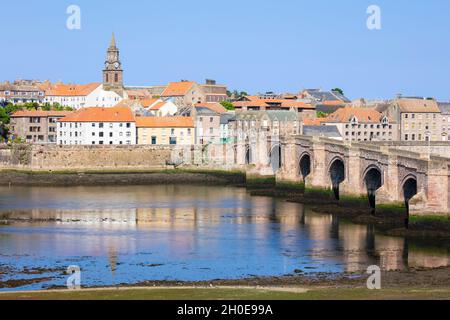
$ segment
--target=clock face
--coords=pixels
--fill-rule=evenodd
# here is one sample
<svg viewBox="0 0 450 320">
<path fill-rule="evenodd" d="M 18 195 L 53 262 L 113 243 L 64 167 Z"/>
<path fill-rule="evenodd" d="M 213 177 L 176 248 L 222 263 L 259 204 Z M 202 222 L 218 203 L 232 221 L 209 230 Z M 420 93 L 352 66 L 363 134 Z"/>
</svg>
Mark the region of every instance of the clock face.
<svg viewBox="0 0 450 320">
<path fill-rule="evenodd" d="M 108 69 L 109 65 L 109 64 L 107 61 L 105 64 L 105 69 Z"/>
<path fill-rule="evenodd" d="M 114 66 L 117 70 L 119 68 L 119 64 L 117 61 L 114 65 Z"/>
</svg>

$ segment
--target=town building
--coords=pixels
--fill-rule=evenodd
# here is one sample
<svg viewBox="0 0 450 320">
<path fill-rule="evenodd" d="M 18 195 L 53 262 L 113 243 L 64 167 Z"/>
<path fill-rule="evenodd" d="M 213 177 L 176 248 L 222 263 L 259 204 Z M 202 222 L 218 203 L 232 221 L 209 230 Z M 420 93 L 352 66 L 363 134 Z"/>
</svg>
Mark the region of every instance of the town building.
<svg viewBox="0 0 450 320">
<path fill-rule="evenodd" d="M 234 132 L 234 128 L 233 124 L 235 121 L 236 116 L 234 112 L 227 112 L 229 113 L 224 113 L 220 114 L 220 127 L 219 131 L 220 139 L 220 143 L 227 144 L 227 143 L 231 143 L 235 141 L 234 138 L 235 137 Z"/>
<path fill-rule="evenodd" d="M 367 108 L 346 107 L 338 110 L 333 113 L 326 118 L 321 120 L 321 125 L 327 125 L 336 126 L 339 132 L 345 141 L 394 141 L 398 139 L 398 128 L 396 123 L 391 121 L 388 117 L 382 114 L 375 109 Z"/>
<path fill-rule="evenodd" d="M 443 125 L 442 123 L 443 129 L 443 135 L 445 131 L 447 134 L 447 140 L 450 141 L 450 102 L 439 102 L 438 104 L 441 114 L 443 121 Z M 443 141 L 444 139 L 444 134 L 443 136 Z"/>
<path fill-rule="evenodd" d="M 188 81 L 184 81 L 178 82 L 171 82 L 163 92 L 160 97 L 166 101 L 170 101 L 179 107 L 192 106 L 198 103 L 205 103 L 205 96 L 202 89 L 196 82 Z"/>
<path fill-rule="evenodd" d="M 135 118 L 130 108 L 118 107 L 104 108 L 98 107 L 81 109 L 69 115 L 58 122 L 58 133 L 57 140 L 59 145 L 136 145 L 136 127 Z"/>
<path fill-rule="evenodd" d="M 204 102 L 209 103 L 219 103 L 227 100 L 228 99 L 227 92 L 227 86 L 223 85 L 218 85 L 215 80 L 207 79 L 205 83 L 205 84 L 200 85 L 201 89 L 203 90 L 204 98 Z"/>
<path fill-rule="evenodd" d="M 149 113 L 154 116 L 160 117 L 173 116 L 177 113 L 178 109 L 178 107 L 171 101 L 164 101 L 160 99 L 158 99 L 148 107 L 147 108 Z"/>
<path fill-rule="evenodd" d="M 137 143 L 140 145 L 193 145 L 195 142 L 195 137 L 194 120 L 190 117 L 136 117 L 137 137 Z"/>
<path fill-rule="evenodd" d="M 37 111 L 18 111 L 11 115 L 11 120 L 9 125 L 10 135 L 12 140 L 19 138 L 24 140 L 29 143 L 57 143 L 57 122 L 61 119 L 71 114 L 71 112 L 57 111 Z"/>
<path fill-rule="evenodd" d="M 244 135 L 258 135 L 263 134 L 269 136 L 287 136 L 300 134 L 300 123 L 297 112 L 291 111 L 237 111 L 235 118 L 235 135 L 241 136 Z"/>
<path fill-rule="evenodd" d="M 10 103 L 14 104 L 33 103 L 41 103 L 44 99 L 45 95 L 45 91 L 39 88 L 36 81 L 28 80 L 19 80 L 12 83 L 8 82 L 0 83 L 0 102 L 5 104 Z"/>
<path fill-rule="evenodd" d="M 76 110 L 89 107 L 112 107 L 124 99 L 119 94 L 113 91 L 104 90 L 103 84 L 99 83 L 92 83 L 85 85 L 57 84 L 50 86 L 52 87 L 45 92 L 45 98 L 43 102 L 53 104 L 58 103 L 59 105 L 72 108 Z"/>
<path fill-rule="evenodd" d="M 399 140 L 404 141 L 446 141 L 448 138 L 448 129 L 446 125 L 443 125 L 443 118 L 437 102 L 433 99 L 429 99 L 414 97 L 399 97 L 394 100 L 386 107 L 379 108 L 378 110 L 399 124 Z"/>
<path fill-rule="evenodd" d="M 293 111 L 297 113 L 300 121 L 307 119 L 315 119 L 317 115 L 315 106 L 305 101 L 294 100 L 290 99 L 265 98 L 261 98 L 258 96 L 246 96 L 235 102 L 234 101 L 233 105 L 237 111 Z"/>
<path fill-rule="evenodd" d="M 205 107 L 196 107 L 194 112 L 195 130 L 195 143 L 202 145 L 218 143 L 220 142 L 221 132 L 220 134 L 221 120 L 221 114 L 216 112 L 215 111 Z"/>
</svg>

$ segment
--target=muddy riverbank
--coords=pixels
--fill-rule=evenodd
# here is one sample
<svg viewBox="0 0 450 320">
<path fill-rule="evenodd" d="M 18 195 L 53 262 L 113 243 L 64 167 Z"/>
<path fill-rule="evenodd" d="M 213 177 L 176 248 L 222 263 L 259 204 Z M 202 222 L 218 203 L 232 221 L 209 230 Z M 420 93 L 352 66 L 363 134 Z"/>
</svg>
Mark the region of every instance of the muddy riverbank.
<svg viewBox="0 0 450 320">
<path fill-rule="evenodd" d="M 140 170 L 120 171 L 107 170 L 101 171 L 88 171 L 82 172 L 56 171 L 52 172 L 46 171 L 0 171 L 0 185 L 7 186 L 85 186 L 130 185 L 180 184 L 232 185 L 241 185 L 245 184 L 245 174 L 240 172 L 195 170 L 170 170 L 138 171 Z"/>
<path fill-rule="evenodd" d="M 316 287 L 331 287 L 336 289 L 361 288 L 365 288 L 367 283 L 368 275 L 364 273 L 319 273 L 311 275 L 302 274 L 303 270 L 296 270 L 297 273 L 278 277 L 255 277 L 233 280 L 220 280 L 188 282 L 180 281 L 144 281 L 133 284 L 118 284 L 114 287 L 133 288 L 160 287 L 228 287 L 301 287 L 305 288 Z M 382 271 L 381 276 L 382 288 L 388 289 L 411 287 L 424 289 L 441 288 L 450 288 L 450 267 L 443 267 L 434 269 L 418 268 L 412 268 L 408 270 L 398 271 Z M 11 288 L 44 281 L 49 278 L 38 278 L 34 279 L 26 279 L 3 282 L 0 281 L 0 289 Z M 65 289 L 63 286 L 50 286 L 46 290 Z M 87 289 L 103 288 L 105 286 L 82 286 Z"/>
</svg>

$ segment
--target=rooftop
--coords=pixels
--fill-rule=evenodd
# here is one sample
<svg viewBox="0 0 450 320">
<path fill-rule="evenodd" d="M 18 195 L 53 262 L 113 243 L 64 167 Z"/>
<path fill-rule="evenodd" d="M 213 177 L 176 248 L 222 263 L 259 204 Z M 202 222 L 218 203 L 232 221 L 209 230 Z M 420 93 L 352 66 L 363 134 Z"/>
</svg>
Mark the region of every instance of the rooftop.
<svg viewBox="0 0 450 320">
<path fill-rule="evenodd" d="M 72 113 L 64 118 L 59 121 L 61 122 L 135 122 L 134 116 L 130 108 L 122 107 L 105 108 L 99 107 L 92 108 L 84 108 Z"/>
<path fill-rule="evenodd" d="M 46 90 L 46 96 L 87 96 L 101 85 L 100 83 L 91 83 L 86 85 L 66 84 L 57 84 L 53 86 L 48 90 Z"/>
<path fill-rule="evenodd" d="M 194 128 L 194 121 L 192 117 L 136 117 L 136 126 L 139 128 Z"/>
<path fill-rule="evenodd" d="M 379 123 L 383 117 L 381 113 L 374 109 L 370 108 L 364 108 L 346 107 L 337 110 L 322 121 L 326 123 L 346 123 L 350 122 L 354 117 L 361 123 Z"/>
<path fill-rule="evenodd" d="M 30 111 L 26 110 L 20 110 L 22 111 L 18 111 L 11 115 L 11 117 L 15 118 L 26 117 L 64 117 L 69 115 L 74 112 L 64 111 L 50 111 L 34 110 Z"/>
<path fill-rule="evenodd" d="M 195 85 L 195 82 L 185 81 L 181 81 L 183 82 L 171 82 L 163 92 L 161 96 L 163 97 L 167 97 L 182 96 L 186 95 L 191 88 Z"/>
<path fill-rule="evenodd" d="M 394 101 L 394 104 L 398 106 L 401 112 L 406 113 L 441 113 L 437 102 L 434 100 L 419 98 L 399 98 Z"/>
</svg>

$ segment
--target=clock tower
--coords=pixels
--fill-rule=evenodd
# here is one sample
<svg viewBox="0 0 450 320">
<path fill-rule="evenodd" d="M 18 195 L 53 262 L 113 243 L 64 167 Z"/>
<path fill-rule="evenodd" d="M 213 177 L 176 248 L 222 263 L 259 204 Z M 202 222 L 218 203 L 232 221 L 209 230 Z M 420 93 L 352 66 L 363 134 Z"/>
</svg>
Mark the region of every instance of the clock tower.
<svg viewBox="0 0 450 320">
<path fill-rule="evenodd" d="M 116 45 L 115 37 L 114 33 L 113 33 L 110 45 L 107 51 L 107 57 L 105 63 L 105 67 L 103 71 L 103 84 L 105 90 L 119 90 L 119 91 L 123 90 L 123 72 L 120 60 L 119 54 L 119 50 Z"/>
</svg>

